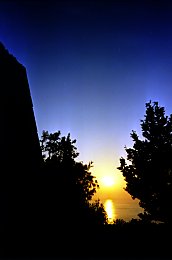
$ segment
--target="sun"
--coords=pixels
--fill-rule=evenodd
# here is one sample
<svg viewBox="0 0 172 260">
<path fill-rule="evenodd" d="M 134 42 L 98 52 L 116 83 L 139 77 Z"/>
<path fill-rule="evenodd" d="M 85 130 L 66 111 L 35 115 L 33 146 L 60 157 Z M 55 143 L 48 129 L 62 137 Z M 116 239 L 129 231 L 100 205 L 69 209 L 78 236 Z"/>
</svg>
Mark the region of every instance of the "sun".
<svg viewBox="0 0 172 260">
<path fill-rule="evenodd" d="M 102 182 L 104 186 L 110 187 L 114 185 L 115 183 L 114 177 L 109 175 L 110 176 L 106 175 L 108 176 L 103 176 L 102 178 Z"/>
</svg>

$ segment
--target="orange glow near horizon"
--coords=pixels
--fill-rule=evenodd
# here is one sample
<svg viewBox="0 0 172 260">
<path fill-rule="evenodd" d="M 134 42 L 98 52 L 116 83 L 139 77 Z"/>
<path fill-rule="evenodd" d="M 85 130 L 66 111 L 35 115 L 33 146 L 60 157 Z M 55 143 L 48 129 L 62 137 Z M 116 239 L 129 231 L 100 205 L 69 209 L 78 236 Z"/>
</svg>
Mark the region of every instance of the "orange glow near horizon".
<svg viewBox="0 0 172 260">
<path fill-rule="evenodd" d="M 105 160 L 97 160 L 92 169 L 92 173 L 96 178 L 99 184 L 99 188 L 93 197 L 92 201 L 99 199 L 104 206 L 106 213 L 107 211 L 108 222 L 113 224 L 113 220 L 119 218 L 123 218 L 126 222 L 132 218 L 137 218 L 137 214 L 144 211 L 139 206 L 139 200 L 137 199 L 133 200 L 130 194 L 123 189 L 126 187 L 126 183 L 122 174 L 117 168 L 118 166 L 118 162 L 111 162 L 107 159 Z"/>
</svg>

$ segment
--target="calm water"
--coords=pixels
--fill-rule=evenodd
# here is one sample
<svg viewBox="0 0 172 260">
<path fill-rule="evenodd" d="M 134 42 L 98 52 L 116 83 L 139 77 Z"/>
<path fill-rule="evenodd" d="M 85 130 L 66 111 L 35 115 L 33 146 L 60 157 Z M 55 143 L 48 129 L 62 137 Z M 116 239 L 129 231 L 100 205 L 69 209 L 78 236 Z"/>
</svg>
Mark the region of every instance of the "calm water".
<svg viewBox="0 0 172 260">
<path fill-rule="evenodd" d="M 105 203 L 103 203 L 108 216 L 108 219 L 109 223 L 112 223 L 114 219 L 115 220 L 120 218 L 121 219 L 125 219 L 123 220 L 128 221 L 132 219 L 133 218 L 138 218 L 137 215 L 137 214 L 141 212 L 140 207 L 139 209 L 136 205 L 135 207 L 130 204 L 127 204 L 123 203 L 115 205 L 114 201 L 112 199 L 108 199 L 103 202 Z"/>
</svg>

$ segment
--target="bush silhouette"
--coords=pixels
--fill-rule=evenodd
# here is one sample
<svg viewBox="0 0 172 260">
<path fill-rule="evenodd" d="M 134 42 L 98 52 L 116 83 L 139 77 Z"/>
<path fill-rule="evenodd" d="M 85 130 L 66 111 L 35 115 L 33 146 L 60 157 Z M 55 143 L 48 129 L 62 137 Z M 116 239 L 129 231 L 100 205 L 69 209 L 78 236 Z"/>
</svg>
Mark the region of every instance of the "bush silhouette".
<svg viewBox="0 0 172 260">
<path fill-rule="evenodd" d="M 140 206 L 144 209 L 144 213 L 138 215 L 146 221 L 161 221 L 166 223 L 170 223 L 172 219 L 172 213 L 170 208 L 172 192 L 172 115 L 168 116 L 165 116 L 165 111 L 164 107 L 159 107 L 158 102 L 150 103 L 146 103 L 146 112 L 144 120 L 141 120 L 141 126 L 143 138 L 139 140 L 139 137 L 135 131 L 132 131 L 131 136 L 134 143 L 132 148 L 125 148 L 127 155 L 127 161 L 123 158 L 120 159 L 120 167 L 117 168 L 121 171 L 127 184 L 126 190 L 133 198 L 138 198 L 140 201 Z"/>
</svg>

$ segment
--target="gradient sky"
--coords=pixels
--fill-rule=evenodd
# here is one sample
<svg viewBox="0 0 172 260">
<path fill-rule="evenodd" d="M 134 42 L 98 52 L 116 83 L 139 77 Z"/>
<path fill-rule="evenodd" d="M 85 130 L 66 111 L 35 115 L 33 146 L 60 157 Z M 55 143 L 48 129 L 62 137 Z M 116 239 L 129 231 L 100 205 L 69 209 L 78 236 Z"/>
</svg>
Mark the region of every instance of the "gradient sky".
<svg viewBox="0 0 172 260">
<path fill-rule="evenodd" d="M 121 184 L 114 186 L 114 189 L 106 189 L 105 197 L 112 197 L 117 200 L 123 199 L 130 202 L 128 194 L 121 189 L 124 183 L 120 174 L 116 168 L 119 164 L 119 158 L 125 155 L 124 145 L 131 146 L 132 142 L 130 137 L 131 129 L 136 130 L 140 135 L 140 121 L 143 117 L 145 112 L 145 103 L 150 100 L 159 102 L 160 106 L 165 106 L 167 115 L 172 112 L 172 3 L 168 1 L 88 1 L 7 1 L 0 1 L 0 39 L 11 53 L 26 67 L 31 91 L 39 136 L 44 129 L 52 132 L 60 130 L 63 136 L 70 132 L 72 139 L 77 139 L 77 147 L 80 154 L 79 159 L 87 163 L 92 160 L 94 164 L 93 172 L 100 182 L 103 175 L 109 174 L 115 176 Z"/>
</svg>

